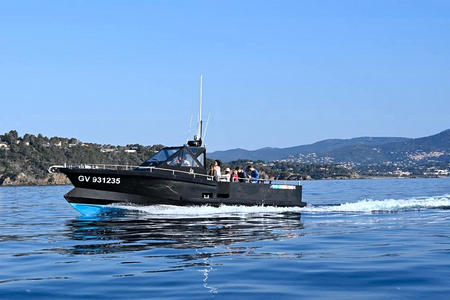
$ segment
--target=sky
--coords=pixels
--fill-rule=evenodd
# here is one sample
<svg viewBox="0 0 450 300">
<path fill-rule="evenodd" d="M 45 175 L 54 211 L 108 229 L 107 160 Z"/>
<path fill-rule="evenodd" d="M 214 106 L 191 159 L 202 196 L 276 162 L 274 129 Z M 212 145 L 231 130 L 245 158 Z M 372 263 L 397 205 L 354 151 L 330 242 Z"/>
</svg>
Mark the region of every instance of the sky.
<svg viewBox="0 0 450 300">
<path fill-rule="evenodd" d="M 450 128 L 450 1 L 321 0 L 267 1 L 138 1 L 134 0 L 76 1 L 18 1 L 0 1 L 0 134 L 15 129 L 22 135 L 27 133 L 76 138 L 82 141 L 108 144 L 181 145 L 194 133 L 198 114 L 199 78 L 203 73 L 204 120 L 209 119 L 205 140 L 209 151 L 237 148 L 285 147 L 311 143 L 328 138 L 348 138 L 364 136 L 390 136 L 419 137 L 431 135 Z"/>
</svg>

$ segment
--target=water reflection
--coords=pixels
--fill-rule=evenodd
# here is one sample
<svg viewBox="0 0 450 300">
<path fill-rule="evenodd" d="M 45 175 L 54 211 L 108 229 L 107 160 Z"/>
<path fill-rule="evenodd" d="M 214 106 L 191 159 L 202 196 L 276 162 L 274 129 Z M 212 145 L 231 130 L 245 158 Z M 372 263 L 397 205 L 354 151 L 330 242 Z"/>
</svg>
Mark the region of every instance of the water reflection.
<svg viewBox="0 0 450 300">
<path fill-rule="evenodd" d="M 100 254 L 133 251 L 140 251 L 157 248 L 194 249 L 231 245 L 236 243 L 283 239 L 296 237 L 302 234 L 303 225 L 299 213 L 265 214 L 238 216 L 195 217 L 189 218 L 153 218 L 139 214 L 129 213 L 121 215 L 109 215 L 93 218 L 79 218 L 72 220 L 67 223 L 69 238 L 74 241 L 80 241 L 80 244 L 64 249 L 72 254 Z"/>
</svg>

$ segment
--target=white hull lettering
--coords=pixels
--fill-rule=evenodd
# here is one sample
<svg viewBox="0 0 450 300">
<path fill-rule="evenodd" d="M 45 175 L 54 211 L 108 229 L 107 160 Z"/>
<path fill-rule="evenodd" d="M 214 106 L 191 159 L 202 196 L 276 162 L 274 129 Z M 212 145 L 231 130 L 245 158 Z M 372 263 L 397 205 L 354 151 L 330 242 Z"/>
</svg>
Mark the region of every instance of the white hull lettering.
<svg viewBox="0 0 450 300">
<path fill-rule="evenodd" d="M 112 177 L 108 177 L 96 176 L 92 177 L 92 179 L 91 181 L 91 176 L 87 176 L 81 175 L 79 176 L 78 177 L 78 181 L 81 182 L 89 182 L 101 184 L 120 184 L 121 180 L 120 178 Z"/>
</svg>

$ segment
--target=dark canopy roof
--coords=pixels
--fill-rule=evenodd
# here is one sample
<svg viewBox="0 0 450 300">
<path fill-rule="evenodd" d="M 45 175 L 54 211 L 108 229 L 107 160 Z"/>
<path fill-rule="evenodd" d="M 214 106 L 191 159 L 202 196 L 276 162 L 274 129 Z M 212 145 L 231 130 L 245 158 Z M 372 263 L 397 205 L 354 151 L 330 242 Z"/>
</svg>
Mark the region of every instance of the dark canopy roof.
<svg viewBox="0 0 450 300">
<path fill-rule="evenodd" d="M 162 149 L 157 153 L 144 162 L 141 166 L 152 166 L 156 167 L 190 171 L 192 168 L 195 172 L 206 173 L 205 160 L 206 162 L 206 149 L 203 147 L 193 147 L 186 145 L 182 146 L 176 147 L 166 147 Z"/>
</svg>

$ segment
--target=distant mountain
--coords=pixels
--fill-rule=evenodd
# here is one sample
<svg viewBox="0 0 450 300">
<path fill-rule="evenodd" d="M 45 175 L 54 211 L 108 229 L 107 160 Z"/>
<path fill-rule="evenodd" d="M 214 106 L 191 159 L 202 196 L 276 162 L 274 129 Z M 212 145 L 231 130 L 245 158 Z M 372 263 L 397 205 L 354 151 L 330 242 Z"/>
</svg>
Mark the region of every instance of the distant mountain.
<svg viewBox="0 0 450 300">
<path fill-rule="evenodd" d="M 382 147 L 383 151 L 406 152 L 411 151 L 411 150 L 428 152 L 433 151 L 450 151 L 450 128 L 437 134 L 431 136 L 413 139 L 406 141 L 395 143 L 391 143 L 387 144 Z"/>
<path fill-rule="evenodd" d="M 431 136 L 412 139 L 403 141 L 370 146 L 359 144 L 335 149 L 327 152 L 318 153 L 312 158 L 299 154 L 289 157 L 297 161 L 318 163 L 322 161 L 336 163 L 348 163 L 358 165 L 385 164 L 396 164 L 404 166 L 408 166 L 441 162 L 450 163 L 450 129 Z"/>
<path fill-rule="evenodd" d="M 364 137 L 351 139 L 329 139 L 312 144 L 286 148 L 264 148 L 253 151 L 241 149 L 213 152 L 209 157 L 218 158 L 226 162 L 242 159 L 271 161 L 279 160 L 273 163 L 257 163 L 258 170 L 273 178 L 297 180 L 308 178 L 316 179 L 327 178 L 356 178 L 360 176 L 423 176 L 427 177 L 450 176 L 450 129 L 431 136 L 413 139 L 403 138 Z M 26 185 L 67 184 L 68 180 L 63 174 L 50 174 L 46 171 L 50 165 L 64 163 L 97 163 L 139 165 L 163 147 L 162 145 L 144 146 L 135 144 L 123 146 L 104 145 L 81 142 L 74 138 L 46 137 L 40 134 L 37 136 L 26 134 L 20 137 L 15 129 L 0 136 L 0 185 Z M 246 161 L 233 164 L 243 166 Z"/>
<path fill-rule="evenodd" d="M 239 148 L 223 151 L 216 151 L 209 154 L 209 158 L 218 159 L 227 162 L 240 159 L 259 160 L 270 161 L 283 159 L 301 154 L 322 153 L 333 151 L 333 150 L 346 147 L 360 145 L 365 145 L 369 146 L 380 145 L 397 142 L 405 142 L 411 139 L 406 138 L 397 137 L 358 137 L 360 138 L 344 139 L 329 139 L 306 145 L 297 146 L 286 148 L 273 148 L 267 147 L 251 151 Z"/>
</svg>

